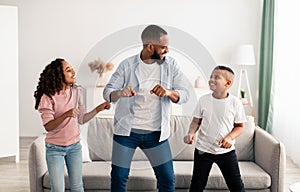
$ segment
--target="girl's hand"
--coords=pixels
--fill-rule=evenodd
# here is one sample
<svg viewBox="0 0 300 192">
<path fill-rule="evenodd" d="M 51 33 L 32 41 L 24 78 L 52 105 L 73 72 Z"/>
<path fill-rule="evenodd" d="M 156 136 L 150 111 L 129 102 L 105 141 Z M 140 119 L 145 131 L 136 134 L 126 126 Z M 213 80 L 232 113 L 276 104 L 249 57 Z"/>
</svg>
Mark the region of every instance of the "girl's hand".
<svg viewBox="0 0 300 192">
<path fill-rule="evenodd" d="M 104 110 L 109 110 L 111 106 L 111 104 L 110 103 L 106 101 L 107 102 L 105 102 L 101 104 L 96 107 L 96 111 L 97 113 Z"/>
<path fill-rule="evenodd" d="M 184 139 L 184 143 L 188 144 L 192 144 L 195 140 L 195 134 L 189 134 L 185 136 Z"/>
</svg>

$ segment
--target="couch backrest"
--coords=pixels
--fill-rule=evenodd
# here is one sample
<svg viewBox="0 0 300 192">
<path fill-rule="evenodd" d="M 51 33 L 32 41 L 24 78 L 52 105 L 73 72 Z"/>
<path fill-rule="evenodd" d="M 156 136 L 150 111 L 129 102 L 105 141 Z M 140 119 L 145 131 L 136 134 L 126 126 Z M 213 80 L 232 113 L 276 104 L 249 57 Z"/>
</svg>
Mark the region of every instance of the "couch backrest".
<svg viewBox="0 0 300 192">
<path fill-rule="evenodd" d="M 112 153 L 113 118 L 109 117 L 104 118 L 102 117 L 98 117 L 93 119 L 89 123 L 87 138 L 87 144 L 88 142 L 90 156 L 93 161 L 97 160 L 101 160 L 110 161 Z M 183 138 L 186 134 L 189 128 L 192 117 L 188 116 L 171 116 L 171 131 L 169 139 L 170 144 L 173 157 L 174 160 L 193 160 L 194 145 L 188 145 L 183 142 Z M 251 117 L 248 117 L 248 121 L 242 134 L 237 140 L 236 145 L 236 149 L 239 160 L 253 160 L 253 140 L 254 128 L 255 128 L 253 120 Z M 133 160 L 147 160 L 147 159 L 143 152 L 139 149 L 137 149 L 134 155 Z"/>
</svg>

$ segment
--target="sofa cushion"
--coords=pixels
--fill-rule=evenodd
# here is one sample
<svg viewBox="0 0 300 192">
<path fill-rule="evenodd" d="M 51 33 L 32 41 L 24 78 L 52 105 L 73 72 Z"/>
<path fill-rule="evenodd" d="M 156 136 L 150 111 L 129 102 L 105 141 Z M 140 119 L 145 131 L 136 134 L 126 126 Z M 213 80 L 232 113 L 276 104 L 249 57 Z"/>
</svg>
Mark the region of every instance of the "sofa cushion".
<svg viewBox="0 0 300 192">
<path fill-rule="evenodd" d="M 95 161 L 97 162 L 83 163 L 83 181 L 85 190 L 95 190 L 97 189 L 106 190 L 110 189 L 110 179 L 111 163 L 104 161 Z M 150 165 L 148 161 L 133 161 L 131 166 L 131 170 L 128 181 L 127 186 L 127 190 L 135 190 L 139 191 L 148 190 L 156 190 L 157 182 L 153 170 Z M 266 172 L 253 162 L 239 162 L 239 166 L 241 171 L 242 178 L 246 189 L 268 189 L 271 185 L 271 178 Z M 192 175 L 193 163 L 189 161 L 174 161 L 175 183 L 175 187 L 180 189 L 185 189 L 189 188 Z M 221 172 L 216 164 L 214 164 L 211 170 L 206 189 L 227 189 L 226 184 Z M 50 182 L 48 173 L 46 173 L 43 179 L 43 187 L 50 189 Z M 65 178 L 66 188 L 69 189 L 69 185 L 67 179 L 67 174 L 65 171 Z"/>
<path fill-rule="evenodd" d="M 193 145 L 188 145 L 183 142 L 183 138 L 186 134 L 188 132 L 189 126 L 191 122 L 193 117 L 189 116 L 171 116 L 170 122 L 171 126 L 171 131 L 169 141 L 171 148 L 174 161 L 175 160 L 193 160 L 193 154 L 196 141 Z M 243 161 L 254 161 L 254 143 L 253 139 L 254 137 L 255 127 L 254 118 L 251 116 L 247 116 L 247 122 L 245 122 L 245 126 L 243 131 L 239 137 L 237 137 L 235 146 L 238 160 Z"/>
<path fill-rule="evenodd" d="M 90 153 L 90 157 L 93 161 L 102 160 L 109 161 L 111 160 L 112 150 L 112 145 L 113 125 L 113 118 L 106 118 L 96 117 L 98 118 L 94 118 L 89 121 L 89 126 L 87 136 L 87 140 L 89 148 Z"/>
<path fill-rule="evenodd" d="M 113 125 L 113 117 L 98 117 L 90 120 L 89 125 L 87 136 L 87 140 L 89 148 L 90 157 L 93 161 L 97 161 L 101 160 L 110 161 L 112 153 L 113 131 L 114 130 Z M 192 117 L 188 116 L 171 116 L 171 131 L 169 141 L 171 148 L 172 154 L 174 159 L 179 160 L 192 160 L 193 158 L 194 145 L 188 145 L 183 142 L 183 138 L 187 132 L 191 121 Z M 143 152 L 138 148 L 134 155 L 133 160 L 147 160 L 147 159 Z"/>
<path fill-rule="evenodd" d="M 85 190 L 109 190 L 110 186 L 110 177 L 111 163 L 104 161 L 95 161 L 97 162 L 83 163 L 83 181 Z M 133 161 L 131 166 L 131 170 L 128 181 L 127 186 L 127 190 L 137 191 L 156 190 L 157 182 L 153 171 L 150 165 L 147 161 Z M 241 171 L 243 181 L 246 189 L 257 189 L 257 190 L 270 188 L 271 184 L 271 179 L 269 175 L 261 168 L 253 162 L 239 162 L 239 166 Z M 174 161 L 175 183 L 175 187 L 179 189 L 185 189 L 189 188 L 192 175 L 193 163 L 189 161 Z M 211 170 L 206 189 L 227 189 L 225 181 L 219 169 L 215 163 Z M 43 179 L 43 187 L 50 189 L 50 182 L 48 173 L 46 173 Z M 67 178 L 67 173 L 65 173 L 66 188 L 69 189 Z"/>
<path fill-rule="evenodd" d="M 99 160 L 111 161 L 112 150 L 113 124 L 113 117 L 98 117 L 91 120 L 89 124 L 87 136 L 87 140 L 89 148 L 90 158 L 94 161 Z M 195 146 L 195 141 L 193 145 L 188 145 L 183 142 L 183 138 L 188 131 L 192 118 L 191 116 L 171 116 L 170 120 L 171 130 L 169 140 L 174 161 L 175 160 L 193 160 L 193 153 Z M 237 138 L 236 143 L 236 149 L 238 160 L 248 160 L 253 161 L 254 157 L 253 152 L 253 139 L 255 126 L 253 117 L 248 115 L 245 127 L 241 135 Z M 147 160 L 147 159 L 143 152 L 139 149 L 137 149 L 134 155 L 133 160 Z"/>
<path fill-rule="evenodd" d="M 95 162 L 83 163 L 83 181 L 85 190 L 106 190 L 110 189 L 110 180 L 111 162 L 103 161 L 93 161 Z M 129 175 L 129 179 L 127 185 L 127 190 L 137 191 L 152 190 L 157 189 L 157 182 L 152 168 L 147 161 L 134 161 L 131 165 L 131 170 Z M 50 181 L 48 171 L 43 178 L 43 187 L 50 189 Z M 67 174 L 65 171 L 65 177 L 66 189 L 69 189 L 69 183 L 67 179 Z"/>
<path fill-rule="evenodd" d="M 114 129 L 113 126 L 113 118 L 111 117 L 98 117 L 91 120 L 90 119 L 89 126 L 87 136 L 87 141 L 89 146 L 90 158 L 94 161 L 100 161 L 102 160 L 107 161 L 111 161 L 112 152 L 113 134 Z M 148 159 L 147 158 L 143 152 L 138 148 L 137 148 L 133 157 L 133 161 L 140 160 L 145 161 Z"/>
<path fill-rule="evenodd" d="M 85 139 L 84 140 L 82 136 L 80 141 L 82 148 L 82 162 L 90 162 L 92 161 L 89 154 L 89 150 L 87 142 Z"/>
<path fill-rule="evenodd" d="M 87 141 L 87 134 L 88 126 L 88 122 L 82 125 L 80 125 L 80 132 L 81 138 L 80 142 L 82 146 L 82 162 L 90 162 L 92 161 L 90 157 L 88 144 Z"/>
<path fill-rule="evenodd" d="M 239 162 L 239 166 L 241 171 L 242 178 L 246 189 L 268 189 L 271 185 L 271 179 L 269 175 L 262 169 L 259 166 L 252 162 Z M 174 161 L 175 181 L 176 179 L 175 188 L 187 188 L 190 186 L 191 176 L 192 178 L 193 163 L 186 161 Z M 209 189 L 227 189 L 227 186 L 221 172 L 216 164 L 213 164 L 208 181 L 206 188 Z"/>
<path fill-rule="evenodd" d="M 185 144 L 183 140 L 184 136 L 187 134 L 192 118 L 191 116 L 171 116 L 170 121 L 171 130 L 169 140 L 168 138 L 171 147 L 172 155 L 174 160 L 193 160 L 193 154 L 195 147 L 195 142 L 191 145 Z"/>
</svg>

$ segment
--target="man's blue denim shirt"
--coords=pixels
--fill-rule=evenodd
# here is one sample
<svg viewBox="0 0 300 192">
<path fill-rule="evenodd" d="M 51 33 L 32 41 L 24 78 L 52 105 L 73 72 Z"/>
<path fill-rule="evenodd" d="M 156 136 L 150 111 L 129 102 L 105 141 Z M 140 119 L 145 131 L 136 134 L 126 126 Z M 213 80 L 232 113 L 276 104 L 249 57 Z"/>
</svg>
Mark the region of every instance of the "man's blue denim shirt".
<svg viewBox="0 0 300 192">
<path fill-rule="evenodd" d="M 139 92 L 139 74 L 140 74 L 138 66 L 141 63 L 140 54 L 137 54 L 126 59 L 121 62 L 109 81 L 106 86 L 103 92 L 104 99 L 111 103 L 110 96 L 113 91 L 120 90 L 125 87 L 129 86 L 133 87 L 136 92 Z M 161 68 L 161 84 L 164 88 L 169 89 L 173 89 L 179 93 L 179 100 L 176 104 L 181 104 L 187 102 L 189 98 L 188 83 L 186 78 L 180 69 L 180 67 L 176 61 L 171 57 L 165 56 L 164 63 L 160 64 Z M 135 100 L 135 97 L 121 97 L 116 103 L 114 119 L 115 134 L 120 135 L 129 136 L 132 126 L 132 122 L 134 114 L 133 108 Z M 166 140 L 170 134 L 170 105 L 172 101 L 167 97 L 161 97 L 161 132 L 160 141 Z"/>
</svg>

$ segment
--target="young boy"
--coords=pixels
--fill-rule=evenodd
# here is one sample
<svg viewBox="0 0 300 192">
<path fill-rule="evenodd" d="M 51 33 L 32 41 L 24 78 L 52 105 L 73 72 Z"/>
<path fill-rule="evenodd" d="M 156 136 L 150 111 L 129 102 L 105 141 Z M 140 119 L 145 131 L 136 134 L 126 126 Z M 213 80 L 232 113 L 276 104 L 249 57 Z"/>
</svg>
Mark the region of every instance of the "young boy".
<svg viewBox="0 0 300 192">
<path fill-rule="evenodd" d="M 193 174 L 190 187 L 190 192 L 201 192 L 204 190 L 207 183 L 209 173 L 213 164 L 216 163 L 220 169 L 226 182 L 228 187 L 231 192 L 243 192 L 245 191 L 243 182 L 241 177 L 234 145 L 235 144 L 235 140 L 242 132 L 246 118 L 242 103 L 238 98 L 230 94 L 228 90 L 231 86 L 233 82 L 234 76 L 233 70 L 225 66 L 216 66 L 212 72 L 209 82 L 209 86 L 212 93 L 201 96 L 199 100 L 194 112 L 194 117 L 190 125 L 188 133 L 184 138 L 184 142 L 191 145 L 195 140 L 195 133 L 199 130 L 198 136 L 196 142 L 196 146 L 194 154 L 194 163 Z"/>
</svg>

